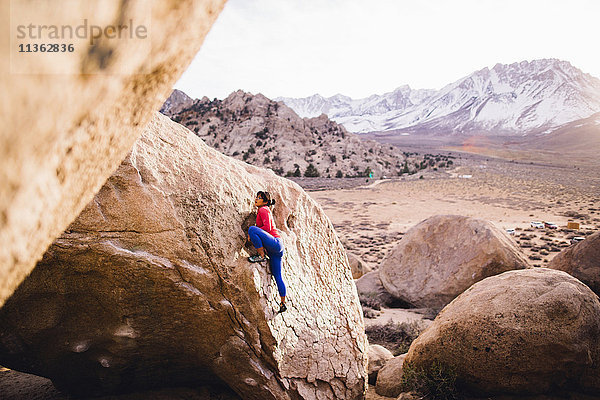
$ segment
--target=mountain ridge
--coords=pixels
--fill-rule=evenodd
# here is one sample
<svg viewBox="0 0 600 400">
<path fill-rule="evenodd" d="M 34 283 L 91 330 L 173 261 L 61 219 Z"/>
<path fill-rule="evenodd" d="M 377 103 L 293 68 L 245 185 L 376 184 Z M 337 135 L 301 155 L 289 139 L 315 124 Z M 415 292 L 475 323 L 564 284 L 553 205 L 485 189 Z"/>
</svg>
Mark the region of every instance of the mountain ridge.
<svg viewBox="0 0 600 400">
<path fill-rule="evenodd" d="M 374 95 L 356 100 L 344 95 L 338 95 L 328 98 L 318 95 L 298 99 L 281 97 L 275 99 L 285 102 L 301 116 L 311 116 L 321 111 L 350 131 L 358 133 L 396 131 L 411 134 L 449 135 L 477 133 L 511 135 L 527 135 L 549 133 L 552 129 L 576 120 L 586 118 L 600 111 L 600 80 L 576 68 L 568 62 L 555 59 L 542 59 L 508 64 L 497 63 L 493 68 L 486 67 L 445 86 L 439 90 L 425 89 L 413 90 L 407 84 L 382 95 Z"/>
<path fill-rule="evenodd" d="M 178 93 L 173 93 L 165 103 L 169 102 L 169 106 L 162 109 L 180 110 L 174 113 L 162 111 L 173 120 L 185 126 L 201 138 L 210 146 L 229 156 L 240 159 L 254 165 L 272 169 L 277 174 L 286 176 L 367 177 L 372 173 L 375 177 L 400 175 L 404 173 L 413 174 L 420 170 L 449 167 L 452 163 L 448 156 L 436 155 L 420 155 L 403 152 L 396 147 L 365 139 L 347 131 L 344 127 L 332 121 L 325 114 L 312 118 L 302 118 L 282 102 L 276 102 L 259 93 L 255 95 L 238 90 L 223 100 L 203 98 L 194 100 L 186 105 L 177 104 L 178 99 L 186 99 Z"/>
</svg>

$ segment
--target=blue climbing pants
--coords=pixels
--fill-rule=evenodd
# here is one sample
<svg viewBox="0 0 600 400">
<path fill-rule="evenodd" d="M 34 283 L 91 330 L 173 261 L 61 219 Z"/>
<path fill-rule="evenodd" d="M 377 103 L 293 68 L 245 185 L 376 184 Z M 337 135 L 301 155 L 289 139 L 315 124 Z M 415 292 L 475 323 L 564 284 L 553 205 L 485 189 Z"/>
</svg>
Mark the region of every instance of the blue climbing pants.
<svg viewBox="0 0 600 400">
<path fill-rule="evenodd" d="M 276 282 L 280 296 L 286 296 L 286 288 L 282 278 L 282 259 L 284 248 L 281 238 L 274 238 L 271 234 L 256 226 L 251 226 L 248 231 L 249 236 L 255 248 L 261 248 L 263 246 L 270 259 L 271 270 Z"/>
</svg>

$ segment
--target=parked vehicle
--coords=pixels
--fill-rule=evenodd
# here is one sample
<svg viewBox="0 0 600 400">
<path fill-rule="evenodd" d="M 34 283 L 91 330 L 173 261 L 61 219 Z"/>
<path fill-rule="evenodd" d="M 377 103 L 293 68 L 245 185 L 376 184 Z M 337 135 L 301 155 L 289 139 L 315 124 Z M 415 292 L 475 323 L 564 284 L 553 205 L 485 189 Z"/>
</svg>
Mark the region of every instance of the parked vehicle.
<svg viewBox="0 0 600 400">
<path fill-rule="evenodd" d="M 510 235 L 514 235 L 513 236 L 516 234 L 515 229 L 509 228 L 510 229 L 506 229 L 506 233 Z"/>
<path fill-rule="evenodd" d="M 558 226 L 556 224 L 549 222 L 544 222 L 544 224 L 545 228 L 552 229 L 558 229 Z"/>
<path fill-rule="evenodd" d="M 536 221 L 532 221 L 530 224 L 531 227 L 534 228 L 538 229 L 542 229 L 544 228 L 544 224 L 541 222 Z"/>
<path fill-rule="evenodd" d="M 570 242 L 572 243 L 570 244 L 574 244 L 584 240 L 585 238 L 586 237 L 577 236 L 575 237 L 573 237 Z"/>
</svg>

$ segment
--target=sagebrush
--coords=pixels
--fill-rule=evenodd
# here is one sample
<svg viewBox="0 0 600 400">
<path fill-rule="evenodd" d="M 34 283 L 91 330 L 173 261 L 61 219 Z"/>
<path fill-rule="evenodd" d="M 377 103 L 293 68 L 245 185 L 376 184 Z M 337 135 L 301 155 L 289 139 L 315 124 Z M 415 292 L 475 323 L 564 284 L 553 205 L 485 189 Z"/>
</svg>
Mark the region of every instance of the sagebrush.
<svg viewBox="0 0 600 400">
<path fill-rule="evenodd" d="M 453 369 L 437 361 L 435 361 L 426 368 L 417 368 L 408 363 L 403 363 L 401 385 L 404 391 L 413 391 L 421 395 L 423 399 L 432 400 L 460 400 L 462 397 L 456 387 L 456 380 L 457 374 Z"/>
</svg>

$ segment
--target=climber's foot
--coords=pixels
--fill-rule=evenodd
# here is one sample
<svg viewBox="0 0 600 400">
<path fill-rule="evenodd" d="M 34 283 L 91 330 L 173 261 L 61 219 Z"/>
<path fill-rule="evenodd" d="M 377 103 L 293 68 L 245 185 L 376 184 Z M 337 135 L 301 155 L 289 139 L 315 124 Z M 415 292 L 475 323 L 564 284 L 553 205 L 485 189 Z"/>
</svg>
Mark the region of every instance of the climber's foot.
<svg viewBox="0 0 600 400">
<path fill-rule="evenodd" d="M 266 261 L 266 258 L 263 257 L 259 255 L 249 256 L 248 260 L 253 263 L 258 263 Z"/>
</svg>

